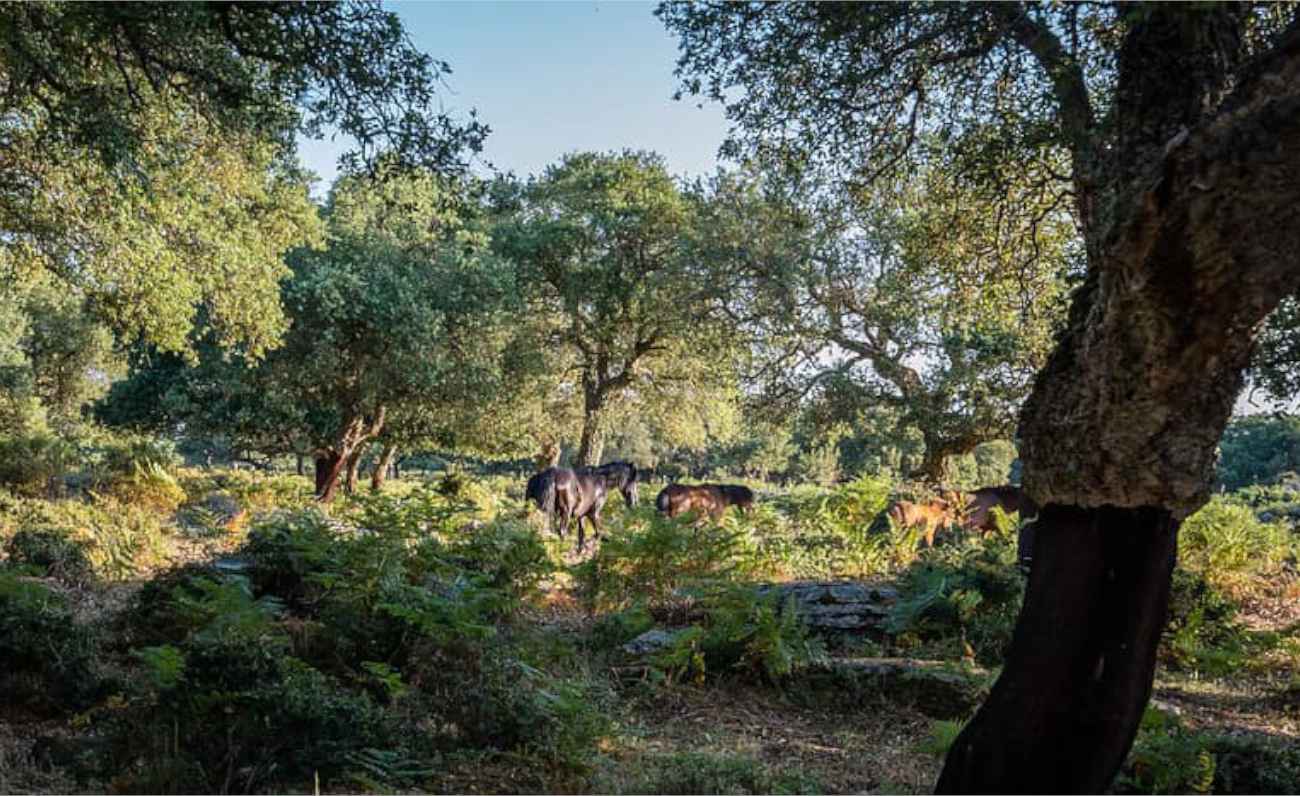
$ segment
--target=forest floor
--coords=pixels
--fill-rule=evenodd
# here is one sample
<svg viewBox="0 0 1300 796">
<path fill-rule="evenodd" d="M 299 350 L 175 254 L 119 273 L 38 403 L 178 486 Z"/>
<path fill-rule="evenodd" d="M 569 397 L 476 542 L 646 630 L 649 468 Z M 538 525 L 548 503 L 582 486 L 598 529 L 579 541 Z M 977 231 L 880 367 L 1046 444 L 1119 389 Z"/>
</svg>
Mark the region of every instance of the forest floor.
<svg viewBox="0 0 1300 796">
<path fill-rule="evenodd" d="M 610 671 L 613 730 L 601 743 L 592 769 L 557 778 L 555 772 L 542 772 L 525 756 L 499 752 L 453 756 L 426 785 L 429 791 L 475 793 L 531 792 L 674 793 L 708 792 L 929 793 L 941 767 L 941 756 L 927 749 L 936 721 L 917 711 L 885 699 L 843 710 L 805 706 L 777 688 L 722 680 L 701 684 L 621 680 Z M 1300 680 L 1284 666 L 1262 665 L 1214 680 L 1158 671 L 1154 698 L 1158 705 L 1179 715 L 1189 728 L 1243 736 L 1263 736 L 1300 743 Z M 80 786 L 65 773 L 37 760 L 35 738 L 76 734 L 77 719 L 45 720 L 0 706 L 0 793 L 99 792 L 112 789 L 112 782 Z M 105 624 L 125 608 L 131 596 L 153 572 L 139 572 L 139 579 L 72 589 L 50 580 L 42 581 L 65 595 L 80 619 Z M 542 632 L 574 637 L 592 620 L 562 582 L 552 586 L 537 607 L 535 622 Z M 231 553 L 242 540 L 242 534 L 197 538 L 177 532 L 158 568 L 214 559 Z M 1300 601 L 1289 587 L 1276 597 L 1249 603 L 1243 619 L 1253 630 L 1292 630 L 1300 620 Z"/>
</svg>

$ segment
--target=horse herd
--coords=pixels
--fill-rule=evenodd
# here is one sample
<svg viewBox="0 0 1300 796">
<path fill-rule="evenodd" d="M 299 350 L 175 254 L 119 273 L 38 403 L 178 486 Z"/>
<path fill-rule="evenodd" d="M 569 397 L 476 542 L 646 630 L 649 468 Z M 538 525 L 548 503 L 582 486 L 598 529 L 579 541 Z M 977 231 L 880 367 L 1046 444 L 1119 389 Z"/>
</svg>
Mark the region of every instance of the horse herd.
<svg viewBox="0 0 1300 796">
<path fill-rule="evenodd" d="M 550 524 L 552 518 L 558 520 L 557 533 L 563 538 L 571 522 L 577 522 L 577 550 L 585 550 L 584 518 L 591 527 L 594 538 L 600 534 L 599 515 L 611 491 L 619 491 L 628 507 L 637 503 L 638 469 L 629 461 L 615 461 L 596 467 L 565 468 L 550 467 L 532 476 L 526 486 L 526 499 L 536 504 Z M 1005 485 L 978 489 L 968 494 L 949 491 L 928 502 L 898 501 L 887 511 L 890 521 L 895 528 L 919 528 L 927 546 L 933 546 L 936 532 L 941 528 L 958 526 L 967 531 L 983 532 L 995 529 L 994 508 L 1026 518 L 1038 514 L 1037 505 L 1016 486 Z M 655 502 L 656 510 L 672 518 L 690 511 L 717 521 L 730 505 L 747 512 L 754 504 L 755 494 L 746 486 L 726 484 L 669 485 L 659 492 Z M 1033 522 L 1020 530 L 1019 553 L 1022 564 L 1029 563 L 1033 537 Z"/>
<path fill-rule="evenodd" d="M 638 471 L 634 464 L 624 461 L 615 461 L 596 467 L 567 468 L 550 467 L 532 476 L 526 486 L 526 499 L 535 503 L 550 523 L 552 517 L 558 520 L 557 534 L 564 536 L 570 524 L 577 521 L 577 550 L 585 549 L 584 518 L 591 527 L 594 538 L 600 534 L 599 515 L 611 491 L 620 491 L 627 506 L 635 506 L 637 499 Z M 712 484 L 691 485 L 671 484 L 660 491 L 655 503 L 658 512 L 674 517 L 689 511 L 718 520 L 729 506 L 734 505 L 746 511 L 754 504 L 754 493 L 742 485 Z"/>
</svg>

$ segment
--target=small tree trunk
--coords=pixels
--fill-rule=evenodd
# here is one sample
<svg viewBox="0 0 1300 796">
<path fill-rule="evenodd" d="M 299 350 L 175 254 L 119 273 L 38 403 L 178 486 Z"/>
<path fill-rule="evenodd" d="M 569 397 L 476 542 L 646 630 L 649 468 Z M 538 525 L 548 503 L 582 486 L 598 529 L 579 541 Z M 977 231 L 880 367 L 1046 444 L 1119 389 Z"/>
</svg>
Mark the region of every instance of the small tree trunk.
<svg viewBox="0 0 1300 796">
<path fill-rule="evenodd" d="M 300 453 L 296 453 L 296 473 L 299 477 L 305 475 L 305 468 L 304 455 Z"/>
<path fill-rule="evenodd" d="M 363 447 L 359 447 L 348 457 L 345 487 L 347 494 L 353 494 L 356 492 L 359 474 L 360 461 L 363 451 Z"/>
<path fill-rule="evenodd" d="M 1045 508 L 1037 521 L 1033 563 L 1027 594 L 1003 672 L 983 706 L 959 736 L 948 755 L 936 791 L 940 793 L 1100 793 L 1108 788 L 1130 748 L 1151 690 L 1158 642 L 1166 619 L 1179 522 L 1163 508 L 1083 508 L 1052 505 Z"/>
<path fill-rule="evenodd" d="M 376 463 L 371 476 L 371 491 L 380 492 L 388 475 L 389 466 L 395 466 L 394 460 L 397 449 L 397 445 L 393 443 L 386 443 L 379 459 Z"/>
<path fill-rule="evenodd" d="M 400 459 L 394 459 L 392 464 L 393 472 L 393 476 L 396 480 L 401 478 L 401 466 Z"/>
</svg>

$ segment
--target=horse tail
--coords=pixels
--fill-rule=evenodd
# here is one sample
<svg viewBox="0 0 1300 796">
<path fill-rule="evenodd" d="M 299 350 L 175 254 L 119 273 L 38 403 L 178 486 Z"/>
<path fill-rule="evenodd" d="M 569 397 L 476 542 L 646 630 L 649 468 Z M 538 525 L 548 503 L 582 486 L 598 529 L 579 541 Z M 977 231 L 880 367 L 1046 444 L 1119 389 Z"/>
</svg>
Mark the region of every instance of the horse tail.
<svg viewBox="0 0 1300 796">
<path fill-rule="evenodd" d="M 541 510 L 546 514 L 548 518 L 554 513 L 556 498 L 556 480 L 553 470 L 548 470 L 543 473 L 541 488 L 540 503 Z"/>
<path fill-rule="evenodd" d="M 658 495 L 656 499 L 656 510 L 661 513 L 667 514 L 669 510 L 670 499 L 669 498 L 668 490 L 664 488 Z"/>
</svg>

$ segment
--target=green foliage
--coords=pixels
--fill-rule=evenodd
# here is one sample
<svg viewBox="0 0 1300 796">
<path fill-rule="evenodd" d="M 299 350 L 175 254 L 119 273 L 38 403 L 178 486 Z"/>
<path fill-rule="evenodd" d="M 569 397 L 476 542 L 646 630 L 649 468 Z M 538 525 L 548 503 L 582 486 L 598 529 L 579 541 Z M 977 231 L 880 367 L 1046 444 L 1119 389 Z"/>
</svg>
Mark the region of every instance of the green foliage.
<svg viewBox="0 0 1300 796">
<path fill-rule="evenodd" d="M 1203 575 L 1214 586 L 1234 594 L 1246 593 L 1261 579 L 1276 575 L 1286 561 L 1296 556 L 1296 544 L 1287 527 L 1280 523 L 1262 523 L 1250 509 L 1216 496 L 1199 511 L 1184 521 L 1179 536 L 1179 560 L 1186 569 Z"/>
<path fill-rule="evenodd" d="M 1248 734 L 1209 734 L 1208 747 L 1215 757 L 1213 793 L 1227 794 L 1293 793 L 1300 789 L 1300 749 L 1286 739 Z"/>
<path fill-rule="evenodd" d="M 75 620 L 63 597 L 40 584 L 0 570 L 0 657 L 6 662 L 0 669 L 0 694 L 6 704 L 48 710 L 84 707 L 97 695 L 100 683 L 94 664 L 99 652 L 99 638 L 89 627 Z"/>
<path fill-rule="evenodd" d="M 939 759 L 944 758 L 966 725 L 966 721 L 944 720 L 938 720 L 931 724 L 929 733 L 919 746 L 919 750 Z"/>
<path fill-rule="evenodd" d="M 84 543 L 72 539 L 64 532 L 58 529 L 28 527 L 18 531 L 6 544 L 5 549 L 10 564 L 25 565 L 35 568 L 45 576 L 55 578 L 65 583 L 76 585 L 85 584 L 93 575 L 93 568 Z"/>
<path fill-rule="evenodd" d="M 792 600 L 781 604 L 776 593 L 760 596 L 753 587 L 736 586 L 711 590 L 702 595 L 697 606 L 705 615 L 704 624 L 679 631 L 670 646 L 656 655 L 653 661 L 658 668 L 672 678 L 687 678 L 702 681 L 705 677 L 731 674 L 774 683 L 792 672 L 796 666 L 818 659 L 825 653 L 821 641 L 810 636 Z"/>
<path fill-rule="evenodd" d="M 1169 617 L 1162 639 L 1161 652 L 1163 661 L 1171 668 L 1201 672 L 1215 676 L 1226 675 L 1238 670 L 1246 663 L 1250 649 L 1250 638 L 1237 616 L 1239 607 L 1209 582 L 1205 576 L 1179 568 L 1174 571 L 1171 587 Z"/>
<path fill-rule="evenodd" d="M 1128 760 L 1116 783 L 1116 792 L 1161 794 L 1178 793 L 1210 793 L 1215 779 L 1216 759 L 1205 736 L 1187 730 L 1177 716 L 1149 706 L 1143 716 L 1139 730 Z"/>
<path fill-rule="evenodd" d="M 60 437 L 46 432 L 12 437 L 0 437 L 0 484 L 20 494 L 36 496 L 48 494 L 58 489 L 57 481 L 71 470 L 77 460 L 77 451 L 71 443 Z"/>
<path fill-rule="evenodd" d="M 913 636 L 933 645 L 944 655 L 954 658 L 963 656 L 962 641 L 973 647 L 976 660 L 985 664 L 997 664 L 1002 660 L 1011 636 L 1024 594 L 1025 580 L 1016 565 L 1015 539 L 1005 536 L 995 536 L 981 542 L 969 540 L 928 550 L 904 573 L 898 600 L 892 608 L 885 628 L 896 637 Z"/>
<path fill-rule="evenodd" d="M 823 792 L 824 786 L 811 774 L 799 769 L 774 769 L 751 757 L 735 755 L 717 755 L 704 752 L 682 752 L 655 756 L 647 760 L 632 779 L 615 783 L 601 782 L 600 789 L 611 793 L 704 794 L 806 794 Z"/>
<path fill-rule="evenodd" d="M 1275 483 L 1284 473 L 1300 471 L 1300 417 L 1279 414 L 1273 415 L 1248 415 L 1235 418 L 1226 426 L 1219 445 L 1218 479 L 1225 490 L 1234 491 L 1250 486 Z"/>
<path fill-rule="evenodd" d="M 576 567 L 574 575 L 583 599 L 594 608 L 619 610 L 638 602 L 659 607 L 681 596 L 678 589 L 703 582 L 741 578 L 755 566 L 754 551 L 745 532 L 729 524 L 705 524 L 693 526 L 660 515 L 646 506 L 625 514 L 622 526 L 607 532 L 593 556 Z"/>
<path fill-rule="evenodd" d="M 591 634 L 592 644 L 598 649 L 612 649 L 622 645 L 654 627 L 654 618 L 643 604 L 634 604 L 627 609 L 605 613 L 599 616 L 592 627 Z"/>
</svg>

